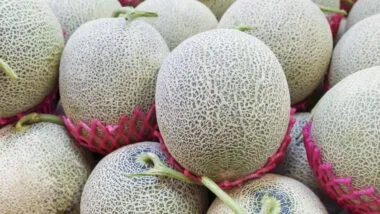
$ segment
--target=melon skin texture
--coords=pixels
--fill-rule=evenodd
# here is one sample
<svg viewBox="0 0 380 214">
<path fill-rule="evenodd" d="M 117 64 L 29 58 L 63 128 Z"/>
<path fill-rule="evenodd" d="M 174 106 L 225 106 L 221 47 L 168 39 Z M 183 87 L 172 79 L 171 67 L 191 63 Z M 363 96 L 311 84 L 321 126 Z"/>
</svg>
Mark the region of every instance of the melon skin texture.
<svg viewBox="0 0 380 214">
<path fill-rule="evenodd" d="M 380 131 L 378 128 L 380 124 L 380 99 L 380 67 L 373 67 L 355 73 L 347 77 L 340 82 L 327 92 L 314 109 L 313 122 L 311 133 L 316 145 L 321 149 L 321 154 L 325 163 L 332 163 L 334 171 L 338 177 L 344 177 L 348 176 L 352 177 L 352 182 L 355 188 L 365 188 L 371 185 L 379 191 L 380 185 L 380 179 L 377 175 L 380 173 L 379 162 L 379 143 L 378 138 Z"/>
<path fill-rule="evenodd" d="M 160 157 L 161 161 L 166 161 L 165 155 L 160 149 L 160 144 L 155 142 L 143 142 L 123 147 L 110 154 L 100 161 L 91 174 L 85 186 L 82 197 L 81 204 L 81 214 L 116 214 L 133 213 L 137 214 L 148 213 L 170 213 L 199 214 L 204 213 L 207 208 L 207 191 L 201 186 L 194 184 L 190 184 L 177 180 L 169 178 L 152 176 L 130 177 L 126 176 L 137 173 L 141 173 L 152 167 L 143 163 L 139 159 L 142 153 L 153 153 Z"/>
<path fill-rule="evenodd" d="M 280 208 L 279 213 L 292 213 L 315 214 L 326 214 L 328 213 L 318 197 L 309 189 L 304 185 L 298 181 L 284 176 L 269 173 L 258 179 L 252 180 L 245 184 L 240 188 L 229 190 L 227 192 L 231 197 L 251 214 L 261 213 L 264 195 L 268 195 L 276 199 Z M 220 199 L 216 199 L 211 205 L 207 213 L 208 214 L 234 214 Z"/>
<path fill-rule="evenodd" d="M 290 98 L 285 76 L 280 64 L 271 50 L 260 40 L 238 30 L 224 29 L 216 29 L 193 36 L 174 49 L 163 64 L 157 78 L 156 95 L 156 108 L 158 125 L 164 141 L 171 155 L 184 167 L 196 174 L 207 176 L 216 181 L 236 179 L 248 174 L 262 167 L 266 162 L 268 157 L 275 153 L 284 137 L 287 129 L 290 111 Z"/>
<path fill-rule="evenodd" d="M 69 38 L 79 26 L 89 21 L 100 18 L 107 18 L 112 16 L 112 14 L 116 9 L 121 8 L 121 6 L 118 0 L 48 0 L 53 11 L 56 16 L 60 22 L 64 33 L 66 43 Z"/>
<path fill-rule="evenodd" d="M 320 82 L 328 69 L 333 47 L 333 40 L 330 27 L 324 15 L 316 4 L 311 1 L 299 0 L 284 0 L 280 1 L 276 0 L 239 0 L 232 5 L 225 13 L 218 24 L 218 28 L 230 28 L 241 25 L 255 27 L 255 29 L 246 32 L 258 38 L 268 45 L 275 54 L 283 67 L 289 85 L 292 104 L 300 102 L 313 92 Z"/>
<path fill-rule="evenodd" d="M 283 162 L 275 171 L 277 173 L 297 180 L 301 182 L 308 187 L 313 190 L 318 190 L 319 187 L 310 168 L 306 154 L 306 152 L 303 141 L 303 137 L 302 132 L 303 132 L 303 128 L 309 121 L 311 117 L 311 113 L 297 113 L 294 117 L 295 121 L 296 121 L 291 132 L 291 142 L 287 150 L 285 158 Z"/>
<path fill-rule="evenodd" d="M 225 12 L 236 0 L 198 0 L 201 2 L 211 9 L 212 12 L 214 13 L 218 20 L 222 17 Z"/>
<path fill-rule="evenodd" d="M 334 8 L 340 8 L 340 0 L 312 0 L 315 4 L 324 6 Z"/>
<path fill-rule="evenodd" d="M 53 91 L 57 81 L 60 56 L 63 50 L 64 42 L 63 36 L 60 24 L 47 4 L 40 0 L 0 0 L 0 58 L 9 64 L 9 65 L 18 76 L 18 80 L 12 80 L 0 70 L 0 118 L 5 117 L 10 117 L 36 106 L 48 95 Z"/>
<path fill-rule="evenodd" d="M 165 40 L 171 50 L 178 46 L 184 40 L 196 34 L 216 28 L 218 23 L 216 18 L 209 8 L 197 1 L 193 0 L 145 0 L 136 8 L 139 10 L 155 12 L 159 15 L 155 18 L 143 18 L 158 30 Z"/>
<path fill-rule="evenodd" d="M 155 85 L 157 73 L 165 57 L 169 54 L 169 50 L 164 40 L 155 28 L 143 21 L 139 20 L 128 22 L 123 18 L 104 18 L 91 21 L 83 25 L 73 34 L 65 47 L 61 61 L 59 80 L 62 106 L 67 116 L 75 121 L 81 120 L 87 122 L 94 118 L 109 124 L 116 124 L 122 115 L 130 116 L 135 107 L 147 110 L 154 101 Z"/>
<path fill-rule="evenodd" d="M 342 38 L 345 33 L 347 29 L 347 18 L 343 18 L 340 23 L 339 26 L 338 32 L 336 37 L 335 41 L 336 45 L 338 41 Z"/>
<path fill-rule="evenodd" d="M 376 0 L 360 0 L 355 3 L 350 12 L 347 19 L 347 29 L 351 28 L 353 26 L 363 20 L 369 17 L 380 13 L 380 1 Z"/>
<path fill-rule="evenodd" d="M 333 86 L 343 79 L 351 74 L 361 70 L 375 66 L 380 66 L 380 40 L 377 38 L 380 38 L 380 14 L 368 18 L 358 23 L 347 31 L 339 41 L 335 47 L 331 63 L 329 75 L 329 84 Z"/>
<path fill-rule="evenodd" d="M 79 213 L 79 205 L 82 190 L 93 166 L 93 161 L 91 156 L 76 145 L 75 141 L 71 139 L 63 126 L 50 123 L 38 123 L 32 125 L 25 131 L 21 132 L 15 131 L 14 126 L 6 126 L 0 130 L 0 207 L 1 213 L 9 213 L 26 214 L 33 213 L 40 214 L 63 213 Z"/>
</svg>

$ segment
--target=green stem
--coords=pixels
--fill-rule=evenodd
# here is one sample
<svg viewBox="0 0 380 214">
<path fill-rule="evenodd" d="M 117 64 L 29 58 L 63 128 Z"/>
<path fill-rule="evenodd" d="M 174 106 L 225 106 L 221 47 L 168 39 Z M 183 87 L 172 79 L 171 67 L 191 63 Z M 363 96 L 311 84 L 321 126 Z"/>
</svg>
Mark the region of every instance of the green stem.
<svg viewBox="0 0 380 214">
<path fill-rule="evenodd" d="M 0 70 L 4 72 L 10 79 L 15 80 L 17 79 L 17 75 L 13 70 L 4 60 L 0 58 Z"/>
<path fill-rule="evenodd" d="M 243 32 L 251 30 L 255 30 L 256 28 L 257 27 L 245 26 L 235 26 L 232 28 Z"/>
<path fill-rule="evenodd" d="M 54 123 L 60 125 L 64 125 L 64 124 L 60 117 L 54 115 L 46 114 L 31 113 L 29 114 L 24 116 L 17 122 L 15 127 L 17 131 L 22 131 L 26 129 L 27 127 L 26 123 L 27 124 L 29 124 L 41 122 L 47 122 Z"/>
<path fill-rule="evenodd" d="M 158 17 L 158 14 L 153 12 L 136 10 L 132 7 L 124 7 L 118 9 L 113 12 L 112 17 L 119 17 L 122 15 L 128 20 L 133 20 L 137 18 L 144 17 Z"/>
<path fill-rule="evenodd" d="M 281 209 L 280 202 L 273 197 L 268 195 L 264 195 L 263 199 L 262 200 L 262 204 L 260 212 L 260 214 L 279 214 L 281 213 Z"/>
<path fill-rule="evenodd" d="M 139 173 L 128 175 L 129 177 L 136 176 L 159 176 L 175 178 L 175 179 L 189 183 L 194 183 L 193 181 L 181 173 L 172 169 L 167 166 L 160 160 L 158 156 L 152 153 L 142 153 L 140 157 L 142 161 L 146 164 L 153 164 L 153 168 L 141 173 Z M 222 200 L 230 209 L 234 211 L 235 214 L 247 214 L 247 212 L 238 204 L 226 193 L 213 181 L 206 177 L 201 177 L 201 183 Z"/>
<path fill-rule="evenodd" d="M 323 12 L 328 13 L 335 13 L 345 15 L 347 15 L 347 12 L 345 10 L 337 8 L 328 7 L 320 5 L 319 6 L 319 7 Z"/>
</svg>

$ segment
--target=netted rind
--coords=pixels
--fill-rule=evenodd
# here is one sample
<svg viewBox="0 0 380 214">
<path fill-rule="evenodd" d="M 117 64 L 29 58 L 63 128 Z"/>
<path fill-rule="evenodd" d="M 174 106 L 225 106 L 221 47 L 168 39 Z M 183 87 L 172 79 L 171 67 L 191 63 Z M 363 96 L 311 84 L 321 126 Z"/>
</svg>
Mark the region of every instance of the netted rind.
<svg viewBox="0 0 380 214">
<path fill-rule="evenodd" d="M 358 23 L 362 20 L 376 14 L 380 13 L 380 1 L 378 0 L 360 0 L 353 6 L 348 16 L 347 21 L 347 29 L 351 28 L 353 26 Z"/>
<path fill-rule="evenodd" d="M 267 160 L 263 167 L 241 178 L 237 179 L 233 181 L 223 181 L 216 183 L 223 189 L 231 189 L 237 187 L 241 187 L 246 181 L 258 178 L 276 168 L 279 164 L 283 162 L 287 149 L 291 141 L 290 133 L 294 125 L 295 121 L 292 116 L 295 114 L 295 109 L 292 109 L 288 127 L 286 134 L 280 146 L 276 152 L 271 156 Z M 162 137 L 158 130 L 153 134 L 158 138 L 161 145 L 161 149 L 164 151 L 167 156 L 167 160 L 168 164 L 172 166 L 175 169 L 181 172 L 185 175 L 191 179 L 196 182 L 200 181 L 201 177 L 193 173 L 181 166 L 169 152 L 164 142 Z"/>
<path fill-rule="evenodd" d="M 380 213 L 380 196 L 375 193 L 376 191 L 374 187 L 371 187 L 360 189 L 353 187 L 351 177 L 337 177 L 333 169 L 333 163 L 323 163 L 320 150 L 312 140 L 311 133 L 312 122 L 310 122 L 303 128 L 304 143 L 309 164 L 318 182 L 325 192 L 341 206 L 349 210 L 354 214 L 371 213 Z"/>
<path fill-rule="evenodd" d="M 154 131 L 157 130 L 157 123 L 156 118 L 155 107 L 153 104 L 146 113 L 139 108 L 135 108 L 130 117 L 123 115 L 117 124 L 105 124 L 94 118 L 89 124 L 82 121 L 75 123 L 67 116 L 62 116 L 66 127 L 72 137 L 76 140 L 78 144 L 86 148 L 91 151 L 102 155 L 106 155 L 123 146 L 137 142 L 155 140 Z"/>
<path fill-rule="evenodd" d="M 55 113 L 58 99 L 59 95 L 58 94 L 58 88 L 56 88 L 51 94 L 44 98 L 44 100 L 38 105 L 26 111 L 18 113 L 17 115 L 10 117 L 0 118 L 0 128 L 7 125 L 15 122 L 22 118 L 23 116 L 33 112 L 50 114 Z"/>
</svg>

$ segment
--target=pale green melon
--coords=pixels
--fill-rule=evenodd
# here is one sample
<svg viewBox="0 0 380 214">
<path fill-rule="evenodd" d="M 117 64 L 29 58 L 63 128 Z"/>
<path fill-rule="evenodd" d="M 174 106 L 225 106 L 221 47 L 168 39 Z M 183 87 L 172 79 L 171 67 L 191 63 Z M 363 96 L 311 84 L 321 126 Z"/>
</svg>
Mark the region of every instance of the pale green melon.
<svg viewBox="0 0 380 214">
<path fill-rule="evenodd" d="M 0 207 L 1 213 L 7 213 L 28 214 L 32 213 L 39 214 L 66 213 L 79 213 L 79 208 L 81 193 L 87 179 L 90 174 L 93 164 L 91 156 L 78 147 L 73 139 L 68 134 L 63 126 L 50 123 L 37 123 L 28 128 L 24 131 L 19 132 L 15 130 L 13 126 L 6 126 L 0 130 Z"/>
<path fill-rule="evenodd" d="M 88 22 L 80 27 L 71 37 L 65 47 L 61 61 L 59 81 L 62 105 L 66 115 L 75 121 L 81 120 L 87 122 L 94 118 L 109 124 L 117 124 L 122 115 L 131 116 L 133 109 L 137 107 L 145 111 L 154 103 L 154 99 L 156 76 L 163 60 L 169 54 L 169 50 L 164 40 L 154 27 L 141 20 L 127 21 L 123 18 L 103 18 Z"/>
<path fill-rule="evenodd" d="M 365 19 L 358 23 L 347 31 L 339 41 L 335 47 L 331 63 L 329 75 L 329 84 L 333 86 L 343 79 L 351 74 L 361 70 L 375 66 L 380 66 L 380 38 L 380 14 Z"/>
<path fill-rule="evenodd" d="M 364 19 L 369 17 L 380 13 L 380 1 L 378 0 L 360 0 L 355 3 L 350 12 L 348 16 L 347 23 L 347 29 L 351 28 L 353 26 L 357 23 Z"/>
<path fill-rule="evenodd" d="M 273 174 L 267 174 L 258 179 L 252 180 L 246 183 L 240 188 L 229 190 L 227 192 L 234 200 L 248 211 L 248 214 L 281 214 L 285 213 L 304 214 L 326 214 L 328 213 L 318 197 L 309 189 L 304 185 L 298 181 L 284 176 Z M 207 214 L 234 214 L 220 199 L 216 199 L 209 208 Z"/>
<path fill-rule="evenodd" d="M 0 0 L 0 59 L 4 60 L 13 70 L 18 76 L 18 80 L 13 80 L 7 76 L 0 69 L 0 118 L 13 116 L 20 112 L 28 110 L 42 102 L 45 97 L 51 93 L 56 84 L 58 76 L 59 61 L 64 44 L 64 40 L 60 24 L 47 3 L 40 0 Z"/>
<path fill-rule="evenodd" d="M 195 184 L 190 184 L 170 178 L 152 176 L 134 177 L 127 177 L 136 173 L 142 173 L 151 167 L 145 164 L 139 159 L 143 153 L 153 153 L 160 157 L 161 161 L 166 161 L 165 155 L 160 149 L 160 144 L 155 142 L 142 142 L 135 144 L 126 146 L 119 149 L 108 155 L 100 161 L 91 174 L 85 186 L 82 197 L 81 204 L 81 214 L 120 214 L 131 213 L 135 214 L 152 213 L 159 213 L 200 214 L 205 213 L 208 204 L 207 195 L 207 191 L 202 187 Z"/>
<path fill-rule="evenodd" d="M 212 29 L 216 28 L 218 23 L 217 20 L 211 11 L 206 6 L 199 2 L 194 0 L 145 0 L 137 8 L 137 10 L 156 12 L 159 17 L 144 19 L 147 21 L 158 30 L 165 40 L 171 50 L 178 46 L 184 40 L 196 34 Z"/>
<path fill-rule="evenodd" d="M 116 9 L 121 8 L 121 6 L 118 0 L 50 0 L 50 5 L 54 13 L 60 21 L 65 37 L 66 42 L 69 38 L 79 26 L 89 21 L 94 19 L 111 17 L 113 13 Z"/>
<path fill-rule="evenodd" d="M 332 163 L 334 171 L 338 177 L 343 178 L 348 176 L 352 177 L 352 182 L 355 188 L 365 188 L 369 186 L 374 186 L 378 191 L 380 188 L 380 177 L 377 176 L 380 172 L 379 161 L 380 155 L 379 151 L 380 121 L 380 67 L 372 67 L 352 74 L 341 81 L 328 91 L 315 107 L 312 120 L 313 124 L 311 132 L 312 137 L 316 144 L 321 150 L 322 160 L 326 163 Z"/>
<path fill-rule="evenodd" d="M 215 15 L 219 20 L 223 15 L 224 13 L 236 0 L 198 0 L 201 2 L 211 9 L 211 10 Z"/>
<path fill-rule="evenodd" d="M 267 44 L 276 55 L 283 68 L 289 84 L 291 99 L 292 104 L 298 103 L 311 94 L 321 81 L 328 69 L 333 47 L 333 40 L 330 27 L 325 16 L 316 4 L 308 0 L 239 0 L 232 5 L 225 13 L 221 19 L 218 26 L 220 28 L 229 28 L 240 25 L 254 27 L 254 30 L 247 31 L 248 34 L 255 36 Z"/>
<path fill-rule="evenodd" d="M 156 107 L 158 124 L 165 143 L 171 154 L 182 166 L 199 175 L 207 176 L 216 181 L 236 179 L 246 175 L 262 167 L 266 162 L 268 157 L 277 151 L 285 135 L 289 121 L 290 105 L 290 98 L 286 78 L 280 64 L 271 50 L 262 42 L 256 38 L 240 31 L 229 29 L 216 29 L 199 34 L 190 38 L 182 43 L 167 57 L 160 70 L 157 78 L 156 95 Z"/>
</svg>

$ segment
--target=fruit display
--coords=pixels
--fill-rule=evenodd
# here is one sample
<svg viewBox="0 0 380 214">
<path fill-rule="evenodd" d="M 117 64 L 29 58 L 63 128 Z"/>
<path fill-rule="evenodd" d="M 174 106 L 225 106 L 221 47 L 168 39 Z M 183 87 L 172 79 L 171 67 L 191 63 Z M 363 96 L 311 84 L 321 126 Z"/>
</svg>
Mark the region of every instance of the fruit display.
<svg viewBox="0 0 380 214">
<path fill-rule="evenodd" d="M 380 4 L 377 0 L 100 0 L 0 0 L 0 214 L 253 214 L 380 214 L 380 143 Z"/>
</svg>

